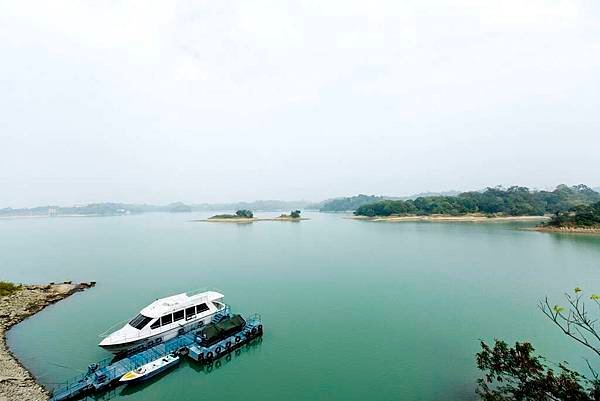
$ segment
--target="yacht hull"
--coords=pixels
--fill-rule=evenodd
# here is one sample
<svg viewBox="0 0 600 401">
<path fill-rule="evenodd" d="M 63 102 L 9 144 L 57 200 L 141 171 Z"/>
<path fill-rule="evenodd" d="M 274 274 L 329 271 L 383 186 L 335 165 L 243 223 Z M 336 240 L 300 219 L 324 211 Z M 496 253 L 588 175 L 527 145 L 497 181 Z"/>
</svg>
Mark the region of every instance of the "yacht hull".
<svg viewBox="0 0 600 401">
<path fill-rule="evenodd" d="M 126 341 L 110 344 L 100 344 L 100 347 L 114 354 L 119 354 L 132 349 L 153 346 L 169 340 L 177 336 L 181 329 L 187 331 L 196 327 L 200 327 L 211 322 L 213 316 L 208 316 L 208 317 L 190 322 L 163 332 L 154 334 L 150 336 L 136 339 L 131 341 Z"/>
</svg>

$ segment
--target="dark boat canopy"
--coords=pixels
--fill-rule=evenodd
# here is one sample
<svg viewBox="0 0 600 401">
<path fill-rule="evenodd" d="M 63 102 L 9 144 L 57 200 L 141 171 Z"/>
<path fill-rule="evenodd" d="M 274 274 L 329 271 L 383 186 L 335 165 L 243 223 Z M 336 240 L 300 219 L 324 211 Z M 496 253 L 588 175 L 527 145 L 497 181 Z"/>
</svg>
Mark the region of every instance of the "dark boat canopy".
<svg viewBox="0 0 600 401">
<path fill-rule="evenodd" d="M 209 345 L 234 334 L 242 330 L 246 323 L 240 315 L 236 314 L 215 324 L 211 323 L 204 328 L 201 336 L 203 345 Z"/>
</svg>

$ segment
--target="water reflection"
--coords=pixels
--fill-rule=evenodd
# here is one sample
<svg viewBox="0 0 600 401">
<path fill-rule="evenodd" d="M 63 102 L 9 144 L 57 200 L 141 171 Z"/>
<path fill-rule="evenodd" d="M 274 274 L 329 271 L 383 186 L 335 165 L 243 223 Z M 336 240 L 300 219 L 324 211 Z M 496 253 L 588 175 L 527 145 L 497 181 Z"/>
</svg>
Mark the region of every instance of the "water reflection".
<svg viewBox="0 0 600 401">
<path fill-rule="evenodd" d="M 589 253 L 597 255 L 600 255 L 600 235 L 595 234 L 575 233 L 548 233 L 544 232 L 538 234 L 548 236 L 548 241 L 552 243 L 553 252 L 562 252 L 569 250 L 564 248 L 567 248 L 575 249 L 579 253 Z"/>
<path fill-rule="evenodd" d="M 237 358 L 244 357 L 244 355 L 254 354 L 260 351 L 263 339 L 262 337 L 258 337 L 249 343 L 244 345 L 216 361 L 209 364 L 200 364 L 189 361 L 188 363 L 190 367 L 197 372 L 201 372 L 207 375 L 219 369 L 224 368 L 230 363 L 234 362 Z"/>
</svg>

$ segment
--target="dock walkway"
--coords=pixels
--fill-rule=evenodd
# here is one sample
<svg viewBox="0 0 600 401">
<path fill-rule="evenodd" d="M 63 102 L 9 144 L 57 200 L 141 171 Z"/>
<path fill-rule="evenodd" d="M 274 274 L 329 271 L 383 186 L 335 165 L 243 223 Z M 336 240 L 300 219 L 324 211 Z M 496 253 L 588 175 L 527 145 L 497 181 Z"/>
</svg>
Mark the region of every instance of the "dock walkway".
<svg viewBox="0 0 600 401">
<path fill-rule="evenodd" d="M 169 340 L 116 361 L 111 357 L 90 365 L 88 372 L 68 381 L 54 389 L 50 401 L 64 401 L 87 393 L 100 391 L 106 389 L 117 381 L 126 373 L 143 365 L 176 351 L 187 350 L 195 341 L 196 334 L 202 328 L 195 328 L 184 332 Z M 212 320 L 217 322 L 231 313 L 228 307 L 213 316 Z"/>
<path fill-rule="evenodd" d="M 172 339 L 143 351 L 112 363 L 108 360 L 104 360 L 96 363 L 97 368 L 86 373 L 60 386 L 53 391 L 51 401 L 63 401 L 91 391 L 99 391 L 107 387 L 119 379 L 126 373 L 143 365 L 180 349 L 190 347 L 195 341 L 195 333 L 192 332 L 180 335 Z"/>
</svg>

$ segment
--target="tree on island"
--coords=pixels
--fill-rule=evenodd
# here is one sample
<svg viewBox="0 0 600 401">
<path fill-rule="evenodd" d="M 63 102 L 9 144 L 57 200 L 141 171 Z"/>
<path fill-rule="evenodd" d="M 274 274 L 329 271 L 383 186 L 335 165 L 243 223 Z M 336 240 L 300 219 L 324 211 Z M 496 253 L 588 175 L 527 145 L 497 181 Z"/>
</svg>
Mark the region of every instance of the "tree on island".
<svg viewBox="0 0 600 401">
<path fill-rule="evenodd" d="M 290 215 L 291 218 L 300 218 L 301 214 L 301 211 L 299 210 L 295 210 L 291 212 Z"/>
<path fill-rule="evenodd" d="M 250 210 L 245 209 L 241 209 L 236 211 L 236 215 L 237 217 L 246 218 L 253 218 L 253 212 Z"/>
<path fill-rule="evenodd" d="M 554 368 L 548 366 L 543 357 L 534 355 L 534 347 L 529 343 L 516 343 L 514 347 L 509 347 L 506 342 L 496 339 L 494 345 L 490 346 L 483 341 L 481 343 L 482 351 L 476 355 L 477 368 L 485 372 L 484 377 L 478 380 L 477 393 L 483 401 L 545 401 L 549 400 L 580 401 L 600 401 L 600 380 L 597 372 L 586 358 L 591 377 L 587 377 L 566 367 L 565 363 L 560 363 Z M 595 327 L 597 319 L 589 316 L 581 288 L 575 288 L 574 294 L 566 294 L 567 308 L 557 305 L 552 306 L 547 297 L 538 305 L 542 312 L 569 337 L 600 356 L 600 334 Z M 592 295 L 590 298 L 600 310 L 600 295 Z"/>
<path fill-rule="evenodd" d="M 600 227 L 600 202 L 597 202 L 591 205 L 582 205 L 576 206 L 565 212 L 557 212 L 546 225 L 552 227 L 590 227 L 588 228 Z"/>
</svg>

